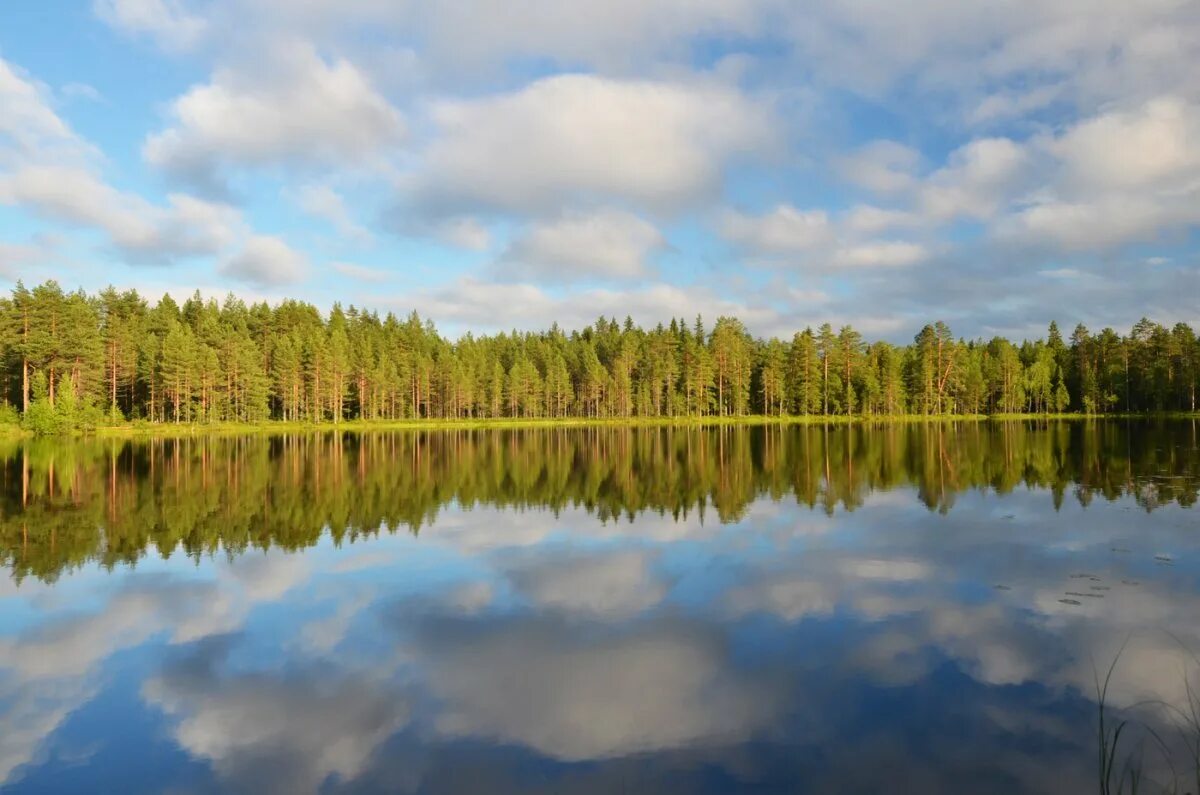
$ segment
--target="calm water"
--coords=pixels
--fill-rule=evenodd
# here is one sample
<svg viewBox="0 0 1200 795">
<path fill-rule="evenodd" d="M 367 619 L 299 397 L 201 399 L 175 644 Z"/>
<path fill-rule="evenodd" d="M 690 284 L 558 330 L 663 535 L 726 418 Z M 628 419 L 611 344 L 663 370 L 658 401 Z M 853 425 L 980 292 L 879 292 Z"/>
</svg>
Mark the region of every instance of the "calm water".
<svg viewBox="0 0 1200 795">
<path fill-rule="evenodd" d="M 629 429 L 311 436 L 142 442 L 12 443 L 0 450 L 0 790 L 15 792 L 542 792 L 551 793 L 812 792 L 1097 792 L 1093 664 L 1104 669 L 1127 639 L 1108 701 L 1133 706 L 1130 739 L 1154 727 L 1169 748 L 1147 743 L 1142 767 L 1161 781 L 1192 763 L 1171 724 L 1200 672 L 1185 650 L 1200 651 L 1200 425 L 1080 424 L 916 425 L 881 428 Z"/>
</svg>

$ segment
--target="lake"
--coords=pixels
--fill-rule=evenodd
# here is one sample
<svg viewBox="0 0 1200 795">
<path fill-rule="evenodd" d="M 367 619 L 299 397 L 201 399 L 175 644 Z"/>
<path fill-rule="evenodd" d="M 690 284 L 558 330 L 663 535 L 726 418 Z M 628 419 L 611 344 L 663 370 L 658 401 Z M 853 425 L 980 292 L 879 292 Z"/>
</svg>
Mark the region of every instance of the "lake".
<svg viewBox="0 0 1200 795">
<path fill-rule="evenodd" d="M 1149 792 L 1154 781 L 1196 793 L 1186 716 L 1200 686 L 1200 422 L 1069 422 L 719 428 L 590 428 L 108 440 L 0 442 L 3 484 L 0 534 L 0 789 L 6 792 L 355 793 L 1099 792 L 1096 680 L 1117 660 L 1106 697 L 1110 732 L 1124 718 L 1113 777 L 1130 761 Z"/>
</svg>

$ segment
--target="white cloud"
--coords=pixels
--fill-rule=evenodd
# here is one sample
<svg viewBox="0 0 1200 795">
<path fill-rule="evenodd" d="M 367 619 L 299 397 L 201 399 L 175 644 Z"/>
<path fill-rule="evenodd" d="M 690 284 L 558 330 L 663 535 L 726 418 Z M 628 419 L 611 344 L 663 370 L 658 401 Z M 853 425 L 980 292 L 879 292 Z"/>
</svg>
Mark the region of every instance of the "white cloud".
<svg viewBox="0 0 1200 795">
<path fill-rule="evenodd" d="M 70 99 L 82 99 L 90 102 L 101 103 L 106 101 L 102 94 L 93 86 L 87 83 L 73 81 L 63 85 L 60 90 L 60 94 L 64 97 Z"/>
<path fill-rule="evenodd" d="M 1081 122 L 1050 144 L 1050 150 L 1061 159 L 1067 184 L 1081 191 L 1114 189 L 1173 188 L 1196 190 L 1200 185 L 1200 106 L 1188 104 L 1177 97 L 1159 97 L 1133 110 L 1104 113 Z"/>
<path fill-rule="evenodd" d="M 360 242 L 368 242 L 373 238 L 366 228 L 354 221 L 342 195 L 326 185 L 309 184 L 287 194 L 301 210 L 314 217 L 328 221 L 344 237 L 350 240 Z"/>
<path fill-rule="evenodd" d="M 88 149 L 53 109 L 48 91 L 0 57 L 0 105 L 4 109 L 0 116 L 0 167 L 10 163 L 14 166 L 28 163 L 33 160 L 61 160 L 65 158 L 76 159 Z"/>
<path fill-rule="evenodd" d="M 982 102 L 999 89 L 1030 95 L 1047 87 L 1057 87 L 1065 100 L 1079 107 L 1096 108 L 1113 99 L 1135 97 L 1186 86 L 1197 62 L 1200 14 L 1193 3 L 1165 0 L 1131 3 L 1120 0 L 1062 0 L 1048 3 L 1037 0 L 1004 0 L 984 7 L 931 0 L 901 4 L 877 0 L 834 0 L 828 3 L 797 5 L 790 12 L 784 37 L 792 41 L 794 58 L 822 84 L 847 88 L 874 97 L 889 97 L 891 91 L 938 99 L 932 113 L 973 120 Z M 1025 110 L 1038 110 L 1049 105 L 1045 97 L 1036 97 L 1039 101 L 1027 100 Z"/>
<path fill-rule="evenodd" d="M 110 26 L 129 35 L 144 35 L 154 39 L 162 48 L 170 50 L 186 50 L 197 44 L 207 31 L 207 23 L 203 18 L 186 12 L 177 0 L 93 0 L 93 12 Z"/>
<path fill-rule="evenodd" d="M 623 318 L 628 315 L 640 324 L 652 326 L 659 322 L 669 323 L 672 318 L 685 318 L 690 322 L 698 313 L 710 320 L 722 315 L 737 316 L 757 333 L 792 334 L 796 320 L 788 317 L 770 301 L 733 296 L 727 291 L 711 287 L 688 287 L 659 283 L 631 289 L 589 288 L 564 292 L 552 291 L 531 283 L 500 283 L 465 277 L 447 285 L 384 299 L 385 306 L 405 311 L 418 306 L 423 314 L 463 331 L 492 331 L 510 329 L 543 329 L 556 322 L 564 328 L 581 328 L 592 323 L 599 315 Z"/>
<path fill-rule="evenodd" d="M 922 220 L 920 216 L 910 211 L 880 208 L 870 205 L 857 205 L 848 212 L 843 221 L 845 228 L 852 233 L 875 234 L 891 228 L 915 226 L 921 224 Z"/>
<path fill-rule="evenodd" d="M 1011 196 L 1029 159 L 1025 148 L 1006 138 L 984 138 L 971 141 L 951 153 L 945 166 L 930 176 L 920 187 L 918 202 L 922 213 L 936 220 L 950 220 L 957 217 L 987 218 L 995 214 Z"/>
<path fill-rule="evenodd" d="M 843 175 L 853 183 L 876 193 L 894 193 L 910 189 L 915 183 L 915 175 L 921 161 L 920 153 L 912 148 L 891 140 L 876 140 L 841 160 L 840 165 Z"/>
<path fill-rule="evenodd" d="M 545 209 L 573 199 L 614 196 L 655 205 L 677 205 L 711 193 L 719 186 L 724 164 L 734 154 L 762 149 L 772 139 L 769 113 L 731 88 L 719 85 L 617 80 L 590 75 L 570 74 L 541 79 L 515 92 L 476 100 L 438 102 L 431 111 L 439 133 L 427 148 L 416 191 L 417 200 L 436 209 L 471 204 L 510 209 Z"/>
<path fill-rule="evenodd" d="M 307 258 L 287 245 L 282 239 L 274 236 L 256 235 L 249 238 L 241 251 L 228 259 L 219 268 L 223 275 L 260 287 L 265 287 L 298 282 L 306 278 L 310 269 Z"/>
<path fill-rule="evenodd" d="M 452 0 L 440 4 L 418 4 L 433 37 L 433 48 L 443 59 L 452 55 L 457 62 L 486 63 L 512 55 L 535 54 L 569 64 L 585 63 L 620 68 L 659 52 L 673 50 L 689 37 L 703 34 L 728 35 L 760 29 L 762 23 L 757 0 L 612 0 L 608 2 L 533 0 L 522 8 L 522 24 L 512 24 L 511 8 L 477 0 Z"/>
<path fill-rule="evenodd" d="M 1068 250 L 1107 250 L 1135 241 L 1152 241 L 1200 222 L 1200 154 L 1192 142 L 1200 139 L 1200 107 L 1173 97 L 1162 97 L 1128 110 L 1114 110 L 1076 123 L 1059 136 L 1034 143 L 1051 157 L 1054 166 L 1037 193 L 997 225 L 996 232 L 1000 239 L 1055 246 Z"/>
<path fill-rule="evenodd" d="M 1023 118 L 1031 112 L 1041 110 L 1062 97 L 1062 85 L 1048 85 L 1024 91 L 1002 91 L 988 95 L 967 113 L 968 124 L 978 125 Z"/>
<path fill-rule="evenodd" d="M 784 254 L 808 251 L 829 243 L 834 232 L 826 212 L 822 210 L 801 211 L 790 205 L 781 204 L 763 216 L 754 216 L 732 211 L 726 213 L 721 222 L 722 233 L 727 239 L 745 249 L 759 253 Z"/>
<path fill-rule="evenodd" d="M 491 235 L 487 227 L 482 224 L 479 220 L 472 217 L 465 217 L 451 218 L 436 222 L 433 226 L 433 230 L 436 236 L 445 242 L 456 247 L 473 251 L 484 251 L 491 245 Z"/>
<path fill-rule="evenodd" d="M 1166 228 L 1197 223 L 1200 219 L 1200 212 L 1193 203 L 1179 205 L 1163 203 L 1144 197 L 1122 196 L 1103 196 L 1090 201 L 1045 201 L 1019 211 L 996 226 L 999 238 L 1028 243 L 1045 243 L 1071 251 L 1106 250 L 1134 241 L 1151 241 L 1159 238 Z"/>
<path fill-rule="evenodd" d="M 647 259 L 666 245 L 665 239 L 654 225 L 634 214 L 618 210 L 608 209 L 585 214 L 569 213 L 552 220 L 535 222 L 513 242 L 503 256 L 499 267 L 507 275 L 553 281 L 563 281 L 591 277 L 618 279 L 630 279 L 647 275 Z"/>
<path fill-rule="evenodd" d="M 917 264 L 928 257 L 928 249 L 922 244 L 906 241 L 861 239 L 861 233 L 879 230 L 895 225 L 917 225 L 918 219 L 913 214 L 900 211 L 886 211 L 871 207 L 857 207 L 837 224 L 822 210 L 802 211 L 788 205 L 780 205 L 765 215 L 751 216 L 738 213 L 726 213 L 722 223 L 723 234 L 742 249 L 753 254 L 777 258 L 782 255 L 800 256 L 799 264 L 807 271 L 816 272 L 841 269 L 902 267 Z"/>
<path fill-rule="evenodd" d="M 834 262 L 837 266 L 850 268 L 899 267 L 910 266 L 920 262 L 928 257 L 928 250 L 920 244 L 902 241 L 885 241 L 853 245 L 838 249 L 834 256 Z"/>
<path fill-rule="evenodd" d="M 42 216 L 68 224 L 99 229 L 107 235 L 113 247 L 127 260 L 135 262 L 167 262 L 180 257 L 214 254 L 231 244 L 242 231 L 241 213 L 230 206 L 206 201 L 182 194 L 170 194 L 166 208 L 152 205 L 138 195 L 119 192 L 83 168 L 31 166 L 6 175 L 0 173 L 0 203 L 26 207 Z"/>
<path fill-rule="evenodd" d="M 259 166 L 298 163 L 318 165 L 348 165 L 369 163 L 400 143 L 406 131 L 402 115 L 373 88 L 366 76 L 345 58 L 326 63 L 309 45 L 293 44 L 264 55 L 261 71 L 218 69 L 210 83 L 194 87 L 171 103 L 172 126 L 147 138 L 142 152 L 153 165 L 210 187 L 220 183 L 219 170 L 225 166 Z"/>
<path fill-rule="evenodd" d="M 27 243 L 20 243 L 0 241 L 0 276 L 14 280 L 23 272 L 27 273 L 29 268 L 45 263 L 55 257 L 55 249 L 57 241 L 52 238 L 39 237 Z"/>
<path fill-rule="evenodd" d="M 118 190 L 103 179 L 91 161 L 93 148 L 81 138 L 52 110 L 46 92 L 0 59 L 0 101 L 7 109 L 0 117 L 0 204 L 22 208 L 40 217 L 66 225 L 102 231 L 112 251 L 127 262 L 162 264 L 181 258 L 217 254 L 245 233 L 241 213 L 232 207 L 182 194 L 170 194 L 165 205 L 154 204 L 137 193 Z"/>
<path fill-rule="evenodd" d="M 416 40 L 423 44 L 422 59 L 440 74 L 463 78 L 493 77 L 514 59 L 531 58 L 565 68 L 594 67 L 597 71 L 628 73 L 655 63 L 659 58 L 685 56 L 695 36 L 752 35 L 764 29 L 763 0 L 615 0 L 601 3 L 590 0 L 525 0 L 520 9 L 520 24 L 514 24 L 513 8 L 487 0 L 448 0 L 432 3 L 415 0 L 345 0 L 336 3 L 331 0 L 255 0 L 249 7 L 258 25 L 275 29 L 284 28 L 316 37 L 347 29 L 372 31 L 389 42 Z"/>
<path fill-rule="evenodd" d="M 348 262 L 334 262 L 329 266 L 334 270 L 342 275 L 359 281 L 375 283 L 381 283 L 390 280 L 394 275 L 390 272 L 382 269 L 372 268 Z"/>
</svg>

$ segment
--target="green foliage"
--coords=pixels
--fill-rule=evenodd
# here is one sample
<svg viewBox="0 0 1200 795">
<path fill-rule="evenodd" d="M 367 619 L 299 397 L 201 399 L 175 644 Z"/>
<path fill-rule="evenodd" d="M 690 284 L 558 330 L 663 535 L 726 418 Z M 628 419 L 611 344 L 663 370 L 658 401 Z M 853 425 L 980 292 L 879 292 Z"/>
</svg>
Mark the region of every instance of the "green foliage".
<svg viewBox="0 0 1200 795">
<path fill-rule="evenodd" d="M 181 305 L 166 295 L 152 306 L 135 292 L 66 293 L 52 280 L 29 290 L 20 284 L 0 304 L 0 359 L 7 391 L 0 401 L 34 413 L 23 422 L 40 433 L 70 432 L 139 419 L 159 424 L 254 423 L 269 419 L 308 423 L 351 420 L 718 417 L 765 415 L 870 417 L 912 414 L 931 416 L 1026 413 L 1195 411 L 1200 377 L 1200 343 L 1192 329 L 1182 322 L 1170 329 L 1142 319 L 1125 338 L 1108 328 L 1094 336 L 1081 324 L 1067 342 L 1053 323 L 1045 341 L 960 340 L 941 321 L 924 326 L 909 346 L 867 341 L 852 326 L 808 328 L 787 339 L 755 339 L 737 318 L 719 317 L 713 326 L 676 319 L 649 329 L 603 317 L 577 331 L 516 332 L 449 340 L 414 312 L 404 319 L 335 304 L 326 317 L 312 305 L 294 301 L 249 306 L 231 296 L 221 303 L 194 295 Z"/>
<path fill-rule="evenodd" d="M 47 397 L 41 397 L 32 402 L 23 419 L 23 427 L 36 435 L 43 436 L 59 434 L 68 431 L 60 423 L 60 417 L 49 401 Z"/>
</svg>

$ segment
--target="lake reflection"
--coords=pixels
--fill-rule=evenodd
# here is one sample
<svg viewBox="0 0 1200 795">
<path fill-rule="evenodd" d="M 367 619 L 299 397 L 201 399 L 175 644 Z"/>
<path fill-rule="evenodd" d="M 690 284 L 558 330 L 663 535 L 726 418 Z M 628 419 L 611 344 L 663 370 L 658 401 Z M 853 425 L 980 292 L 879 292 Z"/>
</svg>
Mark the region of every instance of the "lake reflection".
<svg viewBox="0 0 1200 795">
<path fill-rule="evenodd" d="M 1097 792 L 1093 660 L 1103 670 L 1129 637 L 1108 696 L 1118 706 L 1147 702 L 1132 717 L 1175 744 L 1170 706 L 1185 706 L 1200 670 L 1183 649 L 1200 650 L 1200 539 L 1194 505 L 1200 485 L 1197 424 L 914 424 L 878 428 L 618 429 L 416 433 L 15 444 L 4 450 L 0 531 L 0 782 L 11 792 L 923 792 Z M 1161 748 L 1144 752 L 1145 776 L 1171 782 Z M 1177 769 L 1192 764 L 1184 749 L 1170 745 Z"/>
</svg>

